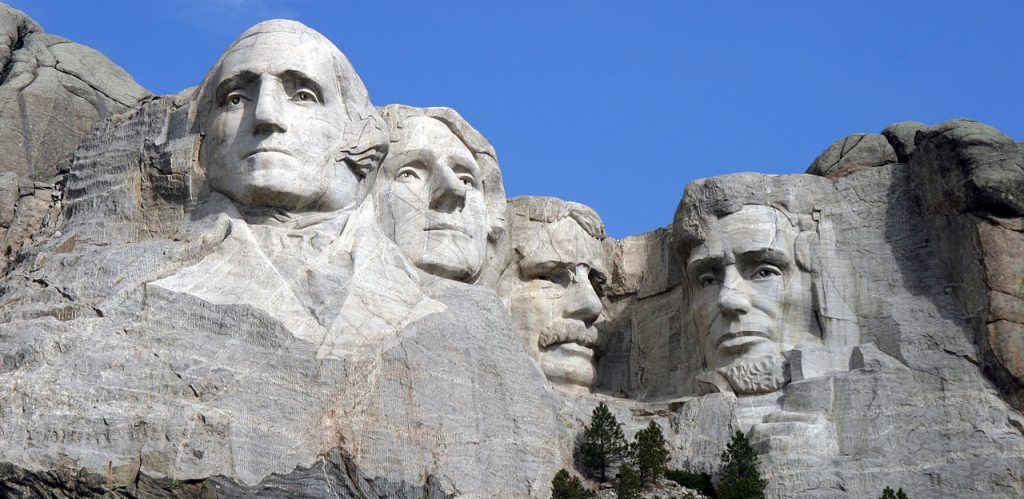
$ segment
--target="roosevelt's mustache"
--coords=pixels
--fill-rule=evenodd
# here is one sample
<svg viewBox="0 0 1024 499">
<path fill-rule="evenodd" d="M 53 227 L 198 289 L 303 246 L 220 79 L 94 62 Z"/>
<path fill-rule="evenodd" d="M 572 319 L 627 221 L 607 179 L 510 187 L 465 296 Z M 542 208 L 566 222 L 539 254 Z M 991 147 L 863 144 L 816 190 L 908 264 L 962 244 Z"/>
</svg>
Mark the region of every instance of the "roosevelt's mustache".
<svg viewBox="0 0 1024 499">
<path fill-rule="evenodd" d="M 537 344 L 542 348 L 557 344 L 573 342 L 591 348 L 596 348 L 598 339 L 598 333 L 596 328 L 592 327 L 588 328 L 581 321 L 560 319 L 549 324 L 541 333 Z"/>
</svg>

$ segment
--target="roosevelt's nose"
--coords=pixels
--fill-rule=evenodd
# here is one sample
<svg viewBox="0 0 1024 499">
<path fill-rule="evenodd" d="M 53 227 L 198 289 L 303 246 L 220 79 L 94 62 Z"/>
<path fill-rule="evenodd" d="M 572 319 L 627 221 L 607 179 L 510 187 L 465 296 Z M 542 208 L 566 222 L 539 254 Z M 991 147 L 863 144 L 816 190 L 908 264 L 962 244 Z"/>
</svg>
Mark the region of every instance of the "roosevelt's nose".
<svg viewBox="0 0 1024 499">
<path fill-rule="evenodd" d="M 725 269 L 724 277 L 718 296 L 717 305 L 721 314 L 728 317 L 736 318 L 749 312 L 751 307 L 746 291 L 746 284 L 735 267 L 730 266 Z"/>
<path fill-rule="evenodd" d="M 602 303 L 589 278 L 590 269 L 585 265 L 581 265 L 576 268 L 574 282 L 571 282 L 568 292 L 563 301 L 563 313 L 565 317 L 579 320 L 585 323 L 588 327 L 596 321 L 603 309 Z"/>
<path fill-rule="evenodd" d="M 271 133 L 275 132 L 284 133 L 288 128 L 283 111 L 284 89 L 280 81 L 265 74 L 260 80 L 259 91 L 254 104 L 253 125 L 254 133 Z"/>
<path fill-rule="evenodd" d="M 429 208 L 435 211 L 450 212 L 460 211 L 464 208 L 467 186 L 456 175 L 450 168 L 440 167 L 435 170 Z"/>
</svg>

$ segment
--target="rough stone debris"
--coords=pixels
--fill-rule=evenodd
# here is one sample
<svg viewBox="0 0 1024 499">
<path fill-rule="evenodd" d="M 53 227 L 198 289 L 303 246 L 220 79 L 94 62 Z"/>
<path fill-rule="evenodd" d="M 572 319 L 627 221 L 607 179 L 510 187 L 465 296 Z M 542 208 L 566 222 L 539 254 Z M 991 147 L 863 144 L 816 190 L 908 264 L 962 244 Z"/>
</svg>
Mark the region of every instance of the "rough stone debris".
<svg viewBox="0 0 1024 499">
<path fill-rule="evenodd" d="M 900 487 L 914 497 L 1020 497 L 1024 490 L 1024 191 L 1024 158 L 1020 144 L 984 124 L 959 119 L 933 126 L 909 121 L 839 140 L 802 175 L 739 174 L 699 180 L 687 185 L 672 226 L 614 241 L 605 235 L 599 216 L 586 206 L 551 198 L 505 199 L 495 153 L 484 137 L 449 108 L 373 107 L 350 64 L 328 40 L 298 23 L 273 20 L 250 29 L 229 49 L 199 87 L 155 98 L 92 49 L 48 35 L 20 12 L 4 8 L 0 120 L 13 120 L 0 139 L 6 162 L 0 173 L 0 218 L 8 260 L 0 293 L 0 494 L 16 496 L 417 497 L 547 497 L 555 471 L 573 468 L 578 433 L 599 401 L 607 403 L 630 436 L 654 420 L 667 436 L 673 467 L 713 472 L 732 432 L 745 431 L 760 454 L 771 497 L 874 497 L 885 486 Z M 317 137 L 317 155 L 295 164 L 291 141 L 305 133 Z M 313 172 L 294 183 L 272 173 L 290 165 Z M 240 174 L 227 150 L 241 151 L 254 175 Z M 254 76 L 242 79 L 224 68 L 246 69 Z M 330 61 L 310 70 L 303 60 Z M 326 106 L 345 99 L 345 112 Z M 279 53 L 289 45 L 301 60 Z"/>
</svg>

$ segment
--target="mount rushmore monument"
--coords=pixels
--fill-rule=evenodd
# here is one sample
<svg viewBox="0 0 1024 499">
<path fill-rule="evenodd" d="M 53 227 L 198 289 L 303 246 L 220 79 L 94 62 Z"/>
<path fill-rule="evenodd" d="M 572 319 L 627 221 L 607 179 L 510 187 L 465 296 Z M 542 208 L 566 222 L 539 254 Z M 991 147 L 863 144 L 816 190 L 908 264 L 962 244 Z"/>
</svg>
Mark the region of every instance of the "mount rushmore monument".
<svg viewBox="0 0 1024 499">
<path fill-rule="evenodd" d="M 684 187 L 671 226 L 618 240 L 607 236 L 599 213 L 576 202 L 546 197 L 506 198 L 497 154 L 482 134 L 452 109 L 374 104 L 353 66 L 331 41 L 295 21 L 263 21 L 240 35 L 196 86 L 165 97 L 150 94 L 99 52 L 45 32 L 22 12 L 0 8 L 0 152 L 0 238 L 5 268 L 0 286 L 0 490 L 4 495 L 114 496 L 548 497 L 555 472 L 574 468 L 580 431 L 596 404 L 604 401 L 630 434 L 654 421 L 667 438 L 672 467 L 713 472 L 732 432 L 743 431 L 759 454 L 770 497 L 873 497 L 889 484 L 917 497 L 1020 497 L 1024 486 L 1024 146 L 983 123 L 960 119 L 934 125 L 906 122 L 835 141 L 800 175 L 742 173 L 698 180 Z"/>
</svg>

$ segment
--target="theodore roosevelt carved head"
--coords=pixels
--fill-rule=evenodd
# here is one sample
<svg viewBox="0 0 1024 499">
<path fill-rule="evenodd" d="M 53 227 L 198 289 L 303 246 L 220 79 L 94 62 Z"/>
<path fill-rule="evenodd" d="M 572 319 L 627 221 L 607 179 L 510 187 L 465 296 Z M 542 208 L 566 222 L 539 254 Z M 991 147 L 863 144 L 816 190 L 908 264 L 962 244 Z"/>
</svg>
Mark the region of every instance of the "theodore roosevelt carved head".
<svg viewBox="0 0 1024 499">
<path fill-rule="evenodd" d="M 550 382 L 564 388 L 590 388 L 595 382 L 595 352 L 599 335 L 595 325 L 605 309 L 601 299 L 607 274 L 605 249 L 602 242 L 605 238 L 604 226 L 595 211 L 581 204 L 545 197 L 520 197 L 509 200 L 509 233 L 511 248 L 511 262 L 502 275 L 499 285 L 499 294 L 508 303 L 527 352 L 539 365 Z"/>
</svg>

